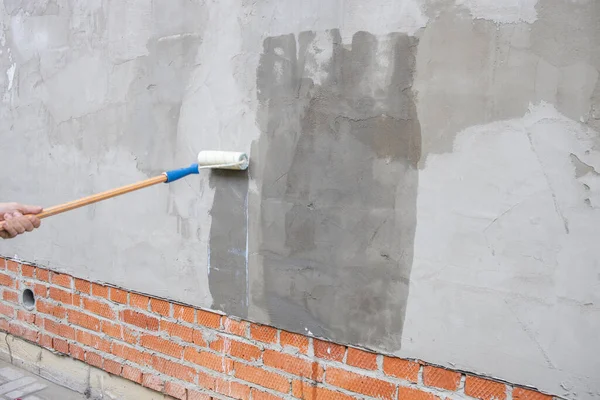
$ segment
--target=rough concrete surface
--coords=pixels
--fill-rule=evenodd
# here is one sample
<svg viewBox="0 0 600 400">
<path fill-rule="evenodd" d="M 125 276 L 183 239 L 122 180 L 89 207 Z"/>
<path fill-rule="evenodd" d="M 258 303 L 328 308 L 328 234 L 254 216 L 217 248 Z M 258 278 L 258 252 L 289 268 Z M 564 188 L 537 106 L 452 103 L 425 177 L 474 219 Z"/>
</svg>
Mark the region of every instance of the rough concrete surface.
<svg viewBox="0 0 600 400">
<path fill-rule="evenodd" d="M 593 0 L 338 0 L 293 2 L 236 0 L 122 0 L 5 0 L 0 3 L 0 135 L 2 197 L 7 200 L 52 205 L 191 163 L 200 149 L 249 151 L 252 160 L 248 173 L 203 173 L 168 186 L 162 185 L 45 220 L 40 231 L 0 245 L 0 252 L 93 280 L 102 281 L 297 331 L 498 377 L 570 398 L 599 399 L 600 259 L 600 188 L 600 2 Z"/>
<path fill-rule="evenodd" d="M 4 361 L 0 361 L 0 398 L 11 400 L 82 400 L 88 398 L 84 395 L 55 384 L 31 373 L 25 370 L 14 366 Z"/>
</svg>

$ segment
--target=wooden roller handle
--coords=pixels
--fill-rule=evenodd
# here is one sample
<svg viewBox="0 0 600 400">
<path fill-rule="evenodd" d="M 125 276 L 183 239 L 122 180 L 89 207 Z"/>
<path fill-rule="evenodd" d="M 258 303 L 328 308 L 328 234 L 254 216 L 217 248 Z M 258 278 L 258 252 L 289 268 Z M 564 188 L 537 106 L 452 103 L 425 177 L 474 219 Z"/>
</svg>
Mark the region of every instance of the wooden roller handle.
<svg viewBox="0 0 600 400">
<path fill-rule="evenodd" d="M 100 193 L 62 204 L 54 206 L 44 210 L 35 216 L 41 219 L 62 213 L 98 202 L 121 195 L 157 184 L 166 182 L 168 177 L 164 174 L 142 181 L 132 184 L 127 185 Z M 3 229 L 4 222 L 0 224 L 0 229 Z"/>
</svg>

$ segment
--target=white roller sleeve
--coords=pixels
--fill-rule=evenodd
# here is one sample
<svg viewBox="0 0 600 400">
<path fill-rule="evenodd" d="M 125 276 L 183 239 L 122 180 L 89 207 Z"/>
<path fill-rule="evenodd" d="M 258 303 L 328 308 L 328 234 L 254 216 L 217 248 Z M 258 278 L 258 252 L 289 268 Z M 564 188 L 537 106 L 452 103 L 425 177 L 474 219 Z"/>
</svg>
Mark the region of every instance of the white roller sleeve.
<svg viewBox="0 0 600 400">
<path fill-rule="evenodd" d="M 223 169 L 244 170 L 248 168 L 248 158 L 246 153 L 240 152 L 216 151 L 201 151 L 198 155 L 198 164 L 199 168 L 211 168 L 211 167 Z"/>
</svg>

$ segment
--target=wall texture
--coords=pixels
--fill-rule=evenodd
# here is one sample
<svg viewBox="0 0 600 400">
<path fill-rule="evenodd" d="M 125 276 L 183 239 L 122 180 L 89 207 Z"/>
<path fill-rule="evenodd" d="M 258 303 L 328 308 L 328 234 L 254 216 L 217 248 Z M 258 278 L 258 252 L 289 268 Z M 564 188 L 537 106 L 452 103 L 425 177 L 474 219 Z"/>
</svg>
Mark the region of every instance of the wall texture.
<svg viewBox="0 0 600 400">
<path fill-rule="evenodd" d="M 599 360 L 600 294 L 600 210 L 600 3 L 593 0 L 338 0 L 297 2 L 229 0 L 211 1 L 189 0 L 5 0 L 0 3 L 0 135 L 2 198 L 50 205 L 150 176 L 163 170 L 189 164 L 200 149 L 243 150 L 252 155 L 249 173 L 207 173 L 172 185 L 156 187 L 49 219 L 38 232 L 0 245 L 0 252 L 83 278 L 215 310 L 284 329 L 530 385 L 570 398 L 600 398 Z"/>
<path fill-rule="evenodd" d="M 319 400 L 379 399 L 384 400 L 439 400 L 443 399 L 484 400 L 553 400 L 552 396 L 528 389 L 420 362 L 381 355 L 245 321 L 91 282 L 8 260 L 0 259 L 0 331 L 0 354 L 7 350 L 11 362 L 22 363 L 56 381 L 97 399 L 158 399 L 163 392 L 166 399 L 195 400 Z M 119 395 L 113 391 L 111 385 L 88 368 L 88 377 L 82 382 L 76 378 L 85 373 L 87 365 L 101 369 L 115 377 L 121 377 L 153 390 L 155 394 Z M 69 368 L 59 364 L 51 365 L 51 358 L 41 349 L 22 344 L 18 338 L 87 364 Z M 20 300 L 20 292 L 28 289 L 35 292 L 36 305 L 28 310 Z"/>
</svg>

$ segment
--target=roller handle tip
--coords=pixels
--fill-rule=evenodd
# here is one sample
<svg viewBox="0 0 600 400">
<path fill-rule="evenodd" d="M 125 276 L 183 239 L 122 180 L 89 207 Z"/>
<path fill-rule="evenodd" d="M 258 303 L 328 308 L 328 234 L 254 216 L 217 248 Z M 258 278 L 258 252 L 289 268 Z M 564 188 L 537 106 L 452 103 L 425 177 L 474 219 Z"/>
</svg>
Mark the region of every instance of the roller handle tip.
<svg viewBox="0 0 600 400">
<path fill-rule="evenodd" d="M 193 174 L 199 174 L 198 164 L 194 163 L 188 167 L 174 170 L 168 171 L 164 173 L 166 175 L 167 179 L 165 183 L 170 183 L 187 176 Z"/>
</svg>

